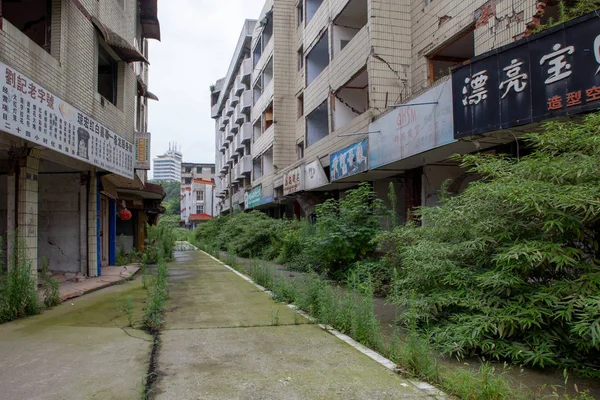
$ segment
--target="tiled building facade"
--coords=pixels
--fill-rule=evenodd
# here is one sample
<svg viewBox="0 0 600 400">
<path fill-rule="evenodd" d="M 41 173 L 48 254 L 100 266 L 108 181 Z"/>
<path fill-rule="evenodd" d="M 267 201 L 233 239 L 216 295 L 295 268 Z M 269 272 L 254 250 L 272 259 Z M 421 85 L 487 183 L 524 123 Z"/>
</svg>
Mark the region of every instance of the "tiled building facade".
<svg viewBox="0 0 600 400">
<path fill-rule="evenodd" d="M 254 27 L 245 31 L 244 38 L 252 33 L 250 48 L 244 56 L 253 66 L 249 89 L 253 105 L 246 123 L 252 125 L 252 139 L 245 147 L 244 155 L 252 158 L 252 172 L 241 180 L 234 174 L 231 183 L 228 167 L 216 168 L 221 177 L 217 179 L 218 211 L 227 212 L 231 206 L 241 209 L 257 208 L 266 210 L 273 216 L 310 215 L 317 203 L 361 182 L 371 182 L 379 195 L 384 199 L 391 181 L 398 189 L 398 208 L 404 210 L 424 204 L 435 204 L 441 183 L 450 178 L 459 191 L 472 179 L 456 163 L 447 161 L 449 155 L 497 148 L 502 151 L 510 150 L 511 135 L 497 135 L 483 143 L 454 139 L 452 133 L 452 107 L 451 70 L 484 53 L 516 41 L 530 34 L 533 27 L 558 16 L 558 2 L 530 0 L 516 2 L 508 0 L 287 0 L 277 1 L 267 0 Z M 234 153 L 228 151 L 228 132 L 236 121 L 221 124 L 229 106 L 224 103 L 214 103 L 212 115 L 217 121 L 217 165 L 224 166 L 236 160 Z M 341 160 L 345 160 L 354 173 L 341 177 Z M 384 161 L 373 163 L 372 154 L 377 145 Z M 447 119 L 446 127 L 434 126 L 437 114 Z M 390 144 L 398 147 L 396 156 L 385 153 Z M 405 122 L 415 124 L 417 129 L 402 131 Z M 214 87 L 218 93 L 225 81 L 221 80 Z M 261 201 L 243 201 L 248 195 Z M 364 161 L 368 168 L 360 169 L 358 163 Z"/>
<path fill-rule="evenodd" d="M 147 133 L 147 99 L 156 97 L 148 92 L 147 39 L 160 39 L 156 0 L 131 1 L 57 0 L 50 1 L 37 0 L 28 2 L 3 2 L 0 23 L 0 61 L 2 69 L 3 113 L 0 129 L 0 214 L 0 233 L 9 251 L 25 246 L 34 272 L 43 258 L 48 260 L 51 270 L 65 271 L 93 277 L 101 273 L 101 267 L 114 261 L 117 232 L 142 240 L 139 227 L 154 218 L 159 210 L 158 204 L 163 195 L 159 189 L 146 187 L 146 171 L 135 155 L 136 133 Z M 133 218 L 128 221 L 117 221 L 117 213 L 125 208 L 132 210 Z"/>
</svg>

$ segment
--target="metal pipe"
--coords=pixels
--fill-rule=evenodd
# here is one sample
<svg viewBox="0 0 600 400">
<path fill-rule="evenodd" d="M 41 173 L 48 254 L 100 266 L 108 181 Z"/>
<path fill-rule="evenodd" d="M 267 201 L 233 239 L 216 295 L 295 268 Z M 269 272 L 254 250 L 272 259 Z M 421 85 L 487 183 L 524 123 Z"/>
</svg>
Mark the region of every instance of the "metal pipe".
<svg viewBox="0 0 600 400">
<path fill-rule="evenodd" d="M 387 108 L 394 108 L 411 106 L 428 105 L 436 105 L 439 103 L 436 101 L 432 102 L 415 103 L 397 104 L 391 105 Z"/>
</svg>

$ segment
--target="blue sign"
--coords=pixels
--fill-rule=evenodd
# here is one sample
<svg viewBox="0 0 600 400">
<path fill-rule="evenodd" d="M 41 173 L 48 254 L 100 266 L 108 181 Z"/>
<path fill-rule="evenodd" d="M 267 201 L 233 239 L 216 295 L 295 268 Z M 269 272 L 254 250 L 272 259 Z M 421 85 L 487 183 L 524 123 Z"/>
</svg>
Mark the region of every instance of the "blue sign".
<svg viewBox="0 0 600 400">
<path fill-rule="evenodd" d="M 330 169 L 331 181 L 338 180 L 353 175 L 366 171 L 368 169 L 367 148 L 367 140 L 365 139 L 330 155 Z"/>
<path fill-rule="evenodd" d="M 262 197 L 262 204 L 266 204 L 271 203 L 274 201 L 274 197 L 273 195 L 269 195 L 269 196 Z"/>
</svg>

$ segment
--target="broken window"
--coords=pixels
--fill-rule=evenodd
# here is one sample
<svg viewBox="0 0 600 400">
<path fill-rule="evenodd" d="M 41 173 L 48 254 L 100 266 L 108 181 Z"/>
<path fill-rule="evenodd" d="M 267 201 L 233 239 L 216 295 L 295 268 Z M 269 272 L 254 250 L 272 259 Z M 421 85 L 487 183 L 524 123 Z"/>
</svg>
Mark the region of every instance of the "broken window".
<svg viewBox="0 0 600 400">
<path fill-rule="evenodd" d="M 308 86 L 329 64 L 329 56 L 328 35 L 326 32 L 319 40 L 306 56 L 306 85 Z"/>
<path fill-rule="evenodd" d="M 351 0 L 346 6 L 335 20 L 332 27 L 332 35 L 333 39 L 332 50 L 332 57 L 336 57 L 352 39 L 367 23 L 367 18 L 368 14 L 367 9 L 367 0 Z"/>
<path fill-rule="evenodd" d="M 271 147 L 262 155 L 263 173 L 263 175 L 267 175 L 273 171 L 273 148 Z"/>
<path fill-rule="evenodd" d="M 298 70 L 301 70 L 304 66 L 304 61 L 303 46 L 301 46 L 297 52 L 298 60 Z"/>
<path fill-rule="evenodd" d="M 262 157 L 260 156 L 254 159 L 253 160 L 253 180 L 256 180 L 262 177 Z"/>
<path fill-rule="evenodd" d="M 474 33 L 474 26 L 450 40 L 438 51 L 429 57 L 429 81 L 432 84 L 441 78 L 450 74 L 450 68 L 466 61 L 475 56 Z"/>
<path fill-rule="evenodd" d="M 271 127 L 273 123 L 273 103 L 271 103 L 265 110 L 263 114 L 264 125 L 264 129 L 263 133 Z"/>
<path fill-rule="evenodd" d="M 297 103 L 298 111 L 297 118 L 301 118 L 304 114 L 304 102 L 303 93 L 301 93 L 297 98 Z"/>
<path fill-rule="evenodd" d="M 253 125 L 253 142 L 257 142 L 255 141 L 259 139 L 262 134 L 262 117 L 258 119 L 257 120 Z"/>
<path fill-rule="evenodd" d="M 259 38 L 253 51 L 253 64 L 255 68 L 258 63 L 258 61 L 259 61 L 262 54 L 262 50 L 261 39 Z"/>
<path fill-rule="evenodd" d="M 332 130 L 336 130 L 345 126 L 358 116 L 368 110 L 369 106 L 369 97 L 368 74 L 365 66 L 358 74 L 335 92 L 332 96 L 332 100 L 333 110 L 332 109 L 333 123 Z"/>
<path fill-rule="evenodd" d="M 98 42 L 98 93 L 111 103 L 116 105 L 117 101 L 118 68 L 118 62 L 114 59 L 101 42 Z"/>
<path fill-rule="evenodd" d="M 304 19 L 304 11 L 303 0 L 300 0 L 300 2 L 297 7 L 297 24 L 299 27 L 302 23 Z"/>
<path fill-rule="evenodd" d="M 1 11 L 1 17 L 7 20 L 43 49 L 50 54 L 51 32 L 52 0 L 9 1 L 0 1 Z"/>
<path fill-rule="evenodd" d="M 267 64 L 263 72 L 262 76 L 263 82 L 262 87 L 266 89 L 269 83 L 270 83 L 273 78 L 273 59 L 271 58 Z"/>
<path fill-rule="evenodd" d="M 308 24 L 315 14 L 323 2 L 323 0 L 305 0 L 306 14 L 306 24 Z"/>
<path fill-rule="evenodd" d="M 299 142 L 296 147 L 297 151 L 297 159 L 300 160 L 304 157 L 304 142 Z"/>
<path fill-rule="evenodd" d="M 305 125 L 306 123 L 306 142 L 307 148 L 322 139 L 329 135 L 328 106 L 326 101 L 325 101 L 311 112 L 307 115 Z"/>
</svg>

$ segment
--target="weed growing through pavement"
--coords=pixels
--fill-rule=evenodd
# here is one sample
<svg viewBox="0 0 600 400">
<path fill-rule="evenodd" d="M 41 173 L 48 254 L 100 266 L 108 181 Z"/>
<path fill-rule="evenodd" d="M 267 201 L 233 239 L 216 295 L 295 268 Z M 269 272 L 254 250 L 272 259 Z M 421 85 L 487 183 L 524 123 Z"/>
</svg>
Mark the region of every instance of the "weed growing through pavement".
<svg viewBox="0 0 600 400">
<path fill-rule="evenodd" d="M 43 298 L 44 306 L 48 308 L 53 307 L 60 304 L 60 293 L 59 286 L 60 284 L 57 278 L 52 277 L 49 267 L 48 259 L 44 256 L 42 259 L 42 268 L 41 272 L 42 276 L 42 280 Z"/>
<path fill-rule="evenodd" d="M 148 331 L 153 334 L 157 334 L 164 323 L 163 318 L 163 311 L 164 305 L 168 297 L 168 285 L 167 287 L 168 270 L 167 263 L 161 256 L 158 261 L 157 275 L 152 279 L 148 279 L 146 283 L 147 297 L 147 302 L 144 313 L 142 326 Z"/>
<path fill-rule="evenodd" d="M 120 294 L 117 297 L 117 312 L 120 314 L 124 314 L 127 318 L 129 327 L 133 327 L 133 311 L 134 313 L 133 297 L 130 295 L 124 298 Z"/>
</svg>

